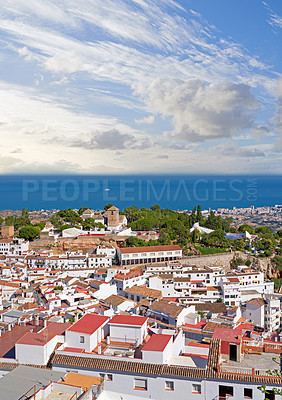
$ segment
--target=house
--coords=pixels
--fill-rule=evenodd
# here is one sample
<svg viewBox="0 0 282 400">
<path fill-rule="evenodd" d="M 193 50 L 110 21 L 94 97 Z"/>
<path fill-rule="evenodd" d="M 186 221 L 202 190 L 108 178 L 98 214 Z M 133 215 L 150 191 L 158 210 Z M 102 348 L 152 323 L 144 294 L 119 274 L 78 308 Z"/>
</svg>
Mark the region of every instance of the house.
<svg viewBox="0 0 282 400">
<path fill-rule="evenodd" d="M 195 313 L 195 307 L 192 305 L 188 307 L 185 307 L 177 303 L 174 303 L 164 299 L 159 300 L 155 300 L 150 306 L 147 313 L 148 316 L 153 319 L 160 324 L 169 325 L 175 327 L 180 326 L 186 322 L 185 317 L 191 313 Z"/>
<path fill-rule="evenodd" d="M 190 230 L 190 234 L 191 233 L 195 230 L 199 232 L 201 234 L 209 234 L 213 232 L 214 230 L 208 228 L 202 227 L 199 225 L 199 222 L 198 222 L 194 223 L 194 224 Z"/>
<path fill-rule="evenodd" d="M 116 254 L 116 250 L 114 246 L 111 246 L 99 245 L 96 250 L 96 254 L 99 255 L 106 255 L 108 257 L 112 257 L 110 258 L 115 259 Z"/>
<path fill-rule="evenodd" d="M 113 342 L 136 343 L 142 344 L 148 332 L 147 327 L 147 322 L 148 318 L 139 316 L 123 315 L 116 315 L 109 321 L 110 333 L 110 341 Z"/>
<path fill-rule="evenodd" d="M 113 294 L 105 299 L 103 302 L 104 302 L 109 306 L 117 313 L 129 311 L 131 309 L 135 306 L 135 302 L 126 298 L 122 296 Z"/>
<path fill-rule="evenodd" d="M 147 284 L 146 283 L 146 277 L 143 273 L 142 269 L 138 268 L 138 269 L 134 268 L 129 270 L 128 269 L 120 271 L 119 273 L 115 274 L 113 281 L 113 282 L 116 286 L 118 295 L 119 294 L 121 294 L 124 289 L 137 285 L 138 286 Z"/>
<path fill-rule="evenodd" d="M 93 254 L 88 257 L 88 267 L 91 268 L 110 268 L 112 265 L 112 257 L 107 255 L 108 254 Z"/>
<path fill-rule="evenodd" d="M 63 335 L 64 333 L 70 325 L 69 323 L 59 323 L 53 322 L 39 332 L 28 332 L 16 342 L 15 346 L 16 358 L 19 363 L 23 364 L 42 365 L 46 365 L 51 355 L 55 348 L 58 343 L 63 343 L 65 339 Z"/>
<path fill-rule="evenodd" d="M 271 294 L 267 294 L 260 298 L 255 298 L 248 301 L 243 308 L 243 317 L 252 322 L 260 327 L 262 327 L 271 332 L 279 329 L 280 325 L 280 316 L 281 312 L 280 303 L 280 295 Z"/>
<path fill-rule="evenodd" d="M 105 316 L 94 314 L 86 314 L 79 320 L 67 329 L 66 334 L 66 343 L 65 352 L 68 348 L 73 349 L 80 349 L 86 352 L 91 353 L 103 339 L 107 336 L 108 332 L 108 324 L 109 318 Z"/>
<path fill-rule="evenodd" d="M 234 330 L 221 327 L 216 327 L 214 331 L 212 338 L 221 340 L 221 353 L 222 359 L 239 362 L 241 361 L 242 353 L 242 330 L 238 329 Z"/>
<path fill-rule="evenodd" d="M 88 208 L 89 209 L 87 209 L 81 214 L 81 218 L 84 220 L 88 218 L 93 218 L 94 216 L 94 211 Z"/>
<path fill-rule="evenodd" d="M 172 354 L 173 339 L 173 335 L 161 334 L 153 334 L 148 341 L 143 347 L 141 351 L 142 353 L 142 358 L 145 362 L 162 364 L 167 363 Z"/>
<path fill-rule="evenodd" d="M 127 298 L 132 300 L 136 302 L 138 302 L 143 299 L 147 299 L 151 300 L 160 299 L 162 298 L 162 292 L 158 290 L 152 289 L 146 287 L 140 286 L 132 286 L 132 287 L 124 289 L 123 291 L 123 295 Z"/>
</svg>

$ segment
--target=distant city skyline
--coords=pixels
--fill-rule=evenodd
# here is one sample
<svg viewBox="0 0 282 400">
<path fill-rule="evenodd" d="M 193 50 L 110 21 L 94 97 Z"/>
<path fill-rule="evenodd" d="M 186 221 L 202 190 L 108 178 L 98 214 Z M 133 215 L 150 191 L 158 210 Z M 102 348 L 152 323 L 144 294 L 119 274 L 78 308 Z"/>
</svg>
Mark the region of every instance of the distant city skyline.
<svg viewBox="0 0 282 400">
<path fill-rule="evenodd" d="M 0 8 L 0 101 L 0 129 L 1 141 L 0 174 L 22 173 L 125 174 L 129 173 L 238 174 L 282 174 L 282 81 L 281 75 L 282 3 L 277 0 L 262 1 L 258 0 L 178 0 L 85 0 L 79 4 L 73 0 L 2 0 Z"/>
</svg>

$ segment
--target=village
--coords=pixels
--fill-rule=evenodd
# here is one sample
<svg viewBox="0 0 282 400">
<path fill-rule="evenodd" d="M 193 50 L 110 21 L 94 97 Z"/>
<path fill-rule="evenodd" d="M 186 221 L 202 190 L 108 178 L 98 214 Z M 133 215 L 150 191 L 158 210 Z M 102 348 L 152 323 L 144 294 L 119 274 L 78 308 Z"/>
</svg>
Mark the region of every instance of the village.
<svg viewBox="0 0 282 400">
<path fill-rule="evenodd" d="M 131 232 L 125 217 L 112 205 L 101 215 L 95 216 L 96 220 L 104 224 L 104 229 L 85 232 L 72 226 L 62 231 L 64 238 L 102 238 L 95 247 L 81 250 L 57 252 L 49 246 L 36 250 L 35 243 L 14 236 L 14 227 L 3 225 L 0 243 L 0 376 L 1 399 L 10 399 L 11 393 L 23 399 L 121 399 L 146 399 L 149 389 L 151 398 L 187 398 L 183 387 L 189 382 L 191 393 L 189 399 L 226 399 L 233 396 L 237 398 L 264 399 L 264 395 L 257 387 L 266 383 L 270 389 L 282 386 L 281 378 L 268 374 L 276 369 L 282 349 L 281 318 L 281 295 L 274 290 L 274 283 L 267 278 L 265 272 L 248 262 L 231 267 L 228 263 L 213 263 L 214 256 L 184 256 L 181 247 L 176 244 L 151 246 L 126 247 L 119 241 Z M 47 221 L 39 238 L 39 244 L 58 240 L 54 226 Z M 23 385 L 8 385 L 11 380 L 19 381 L 19 373 L 26 378 Z M 196 223 L 191 229 L 207 234 L 209 230 Z M 150 239 L 156 232 L 138 232 L 139 237 Z M 82 214 L 82 218 L 91 218 L 96 214 L 87 208 Z M 219 254 L 219 260 L 226 256 L 231 261 L 234 254 Z"/>
</svg>

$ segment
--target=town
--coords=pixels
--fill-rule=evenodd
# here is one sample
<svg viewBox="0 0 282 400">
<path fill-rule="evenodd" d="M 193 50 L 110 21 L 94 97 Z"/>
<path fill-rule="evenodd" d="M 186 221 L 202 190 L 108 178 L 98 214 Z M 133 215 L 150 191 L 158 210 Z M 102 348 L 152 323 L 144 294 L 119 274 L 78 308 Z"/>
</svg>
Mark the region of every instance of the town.
<svg viewBox="0 0 282 400">
<path fill-rule="evenodd" d="M 280 269 L 281 231 L 271 232 L 261 227 L 256 230 L 244 224 L 242 230 L 235 228 L 230 220 L 211 213 L 205 216 L 200 207 L 188 214 L 162 210 L 156 205 L 149 210 L 139 210 L 133 207 L 122 212 L 110 203 L 103 210 L 97 211 L 85 207 L 76 212 L 69 209 L 50 214 L 48 221 L 31 223 L 28 210 L 24 209 L 18 216 L 7 216 L 2 221 L 0 245 L 0 387 L 1 399 L 96 399 L 103 400 L 176 399 L 220 400 L 227 399 L 273 399 L 282 388 L 279 365 L 282 348 L 281 316 Z M 161 228 L 153 221 L 157 214 L 162 223 Z M 224 234 L 219 234 L 219 226 Z"/>
</svg>

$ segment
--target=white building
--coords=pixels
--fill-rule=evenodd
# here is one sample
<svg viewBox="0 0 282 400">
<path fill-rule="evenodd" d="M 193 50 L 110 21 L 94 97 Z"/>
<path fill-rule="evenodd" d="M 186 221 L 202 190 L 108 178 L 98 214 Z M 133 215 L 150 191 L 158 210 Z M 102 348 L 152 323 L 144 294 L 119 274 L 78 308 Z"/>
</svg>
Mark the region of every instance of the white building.
<svg viewBox="0 0 282 400">
<path fill-rule="evenodd" d="M 208 228 L 202 227 L 199 225 L 199 222 L 198 222 L 194 223 L 194 224 L 190 230 L 190 234 L 191 233 L 195 230 L 202 234 L 209 234 L 215 230 L 213 230 Z"/>
<path fill-rule="evenodd" d="M 112 257 L 106 254 L 93 254 L 88 257 L 88 264 L 89 268 L 101 268 L 99 267 L 106 268 L 110 268 L 112 265 Z"/>
<path fill-rule="evenodd" d="M 261 327 L 263 327 L 267 330 L 271 332 L 276 330 L 280 328 L 280 317 L 281 313 L 280 302 L 280 295 L 271 295 L 267 294 L 263 296 L 265 297 L 257 298 L 248 301 L 243 309 L 243 317 Z"/>
<path fill-rule="evenodd" d="M 148 332 L 147 327 L 147 322 L 148 318 L 139 316 L 123 315 L 116 315 L 111 319 L 109 323 L 110 329 L 110 341 L 116 342 L 133 343 L 137 343 L 142 344 Z"/>
<path fill-rule="evenodd" d="M 119 248 L 117 250 L 117 254 L 119 261 L 121 265 L 132 265 L 137 264 L 152 263 L 168 261 L 178 260 L 182 258 L 182 249 L 177 245 L 168 245 L 164 246 L 155 246 L 141 247 Z"/>
<path fill-rule="evenodd" d="M 88 353 L 92 352 L 97 346 L 106 336 L 108 333 L 108 324 L 109 318 L 107 317 L 95 314 L 87 314 L 67 329 L 66 334 L 66 341 L 65 346 L 67 351 L 67 348 L 72 348 L 81 349 Z"/>
<path fill-rule="evenodd" d="M 46 365 L 57 344 L 64 342 L 64 338 L 63 334 L 69 326 L 71 324 L 63 323 L 58 323 L 52 322 L 51 324 L 37 333 L 33 332 L 28 332 L 20 339 L 16 342 L 15 346 L 15 350 L 16 358 L 19 363 L 23 364 L 42 365 Z"/>
<path fill-rule="evenodd" d="M 99 396 L 99 400 L 109 399 L 114 400 L 127 399 L 134 400 L 145 399 L 164 400 L 168 399 L 187 400 L 222 400 L 226 399 L 239 400 L 245 399 L 264 400 L 266 396 L 257 387 L 265 384 L 267 390 L 271 391 L 273 387 L 281 389 L 282 383 L 280 379 L 264 374 L 250 373 L 221 373 L 219 367 L 221 354 L 220 352 L 220 339 L 212 339 L 209 351 L 207 368 L 193 367 L 188 364 L 183 365 L 146 362 L 141 360 L 117 358 L 113 361 L 112 357 L 91 358 L 87 355 L 70 355 L 64 356 L 62 352 L 58 352 L 53 359 L 53 368 L 57 371 L 69 371 L 91 375 L 104 378 L 104 392 Z M 205 351 L 198 355 L 206 356 L 206 348 Z M 274 394 L 271 399 L 275 398 Z"/>
<path fill-rule="evenodd" d="M 108 257 L 112 257 L 110 258 L 114 259 L 116 255 L 116 250 L 114 246 L 111 246 L 99 245 L 96 250 L 96 254 L 99 255 L 106 255 Z"/>
</svg>

